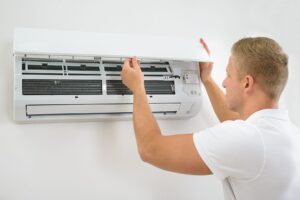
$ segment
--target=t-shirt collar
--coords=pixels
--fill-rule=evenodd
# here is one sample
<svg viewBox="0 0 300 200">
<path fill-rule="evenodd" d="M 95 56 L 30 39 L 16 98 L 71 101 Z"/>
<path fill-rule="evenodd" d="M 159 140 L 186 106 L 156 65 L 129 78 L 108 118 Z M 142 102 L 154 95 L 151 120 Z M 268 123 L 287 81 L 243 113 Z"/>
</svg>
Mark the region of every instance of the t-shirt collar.
<svg viewBox="0 0 300 200">
<path fill-rule="evenodd" d="M 257 111 L 251 115 L 245 120 L 247 121 L 251 121 L 259 118 L 266 117 L 274 118 L 284 120 L 289 120 L 289 118 L 288 111 L 285 109 L 281 109 L 278 108 L 274 109 L 264 109 Z"/>
</svg>

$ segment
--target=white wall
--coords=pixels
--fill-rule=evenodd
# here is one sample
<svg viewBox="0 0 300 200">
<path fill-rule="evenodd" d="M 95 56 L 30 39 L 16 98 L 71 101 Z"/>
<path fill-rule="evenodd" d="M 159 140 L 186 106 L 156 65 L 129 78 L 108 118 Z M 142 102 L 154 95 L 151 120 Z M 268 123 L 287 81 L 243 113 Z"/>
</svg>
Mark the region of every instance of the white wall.
<svg viewBox="0 0 300 200">
<path fill-rule="evenodd" d="M 14 27 L 33 27 L 54 29 L 144 34 L 181 36 L 188 37 L 203 36 L 209 44 L 215 58 L 214 76 L 220 84 L 225 74 L 225 68 L 231 44 L 243 36 L 260 35 L 271 36 L 278 40 L 290 56 L 290 79 L 280 105 L 289 109 L 292 120 L 300 126 L 300 118 L 299 65 L 300 19 L 299 15 L 300 5 L 299 0 L 258 0 L 246 1 L 236 0 L 220 1 L 212 0 L 208 1 L 190 0 L 183 1 L 175 0 L 170 1 L 158 0 L 129 0 L 125 1 L 109 0 L 26 0 L 0 0 L 0 200 L 7 200 L 70 199 L 74 200 L 91 199 L 131 199 L 156 200 L 175 199 L 223 199 L 221 184 L 212 176 L 208 177 L 180 175 L 160 170 L 140 161 L 137 151 L 131 122 L 65 123 L 17 125 L 12 120 L 13 72 L 12 44 Z M 201 113 L 193 119 L 181 121 L 159 121 L 162 131 L 167 134 L 195 132 L 218 123 L 204 92 L 204 103 Z"/>
</svg>

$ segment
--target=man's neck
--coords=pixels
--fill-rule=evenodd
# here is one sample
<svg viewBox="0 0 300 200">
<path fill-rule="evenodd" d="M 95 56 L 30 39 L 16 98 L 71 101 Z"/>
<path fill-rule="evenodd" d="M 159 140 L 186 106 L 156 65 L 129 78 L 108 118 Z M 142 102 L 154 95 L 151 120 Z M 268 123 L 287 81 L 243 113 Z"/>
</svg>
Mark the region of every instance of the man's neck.
<svg viewBox="0 0 300 200">
<path fill-rule="evenodd" d="M 249 99 L 245 104 L 243 108 L 241 109 L 240 114 L 242 120 L 245 120 L 254 113 L 260 110 L 267 109 L 276 109 L 278 108 L 278 104 L 276 100 L 268 99 L 270 98 L 266 98 L 262 97 L 264 98 L 256 98 L 252 100 Z"/>
</svg>

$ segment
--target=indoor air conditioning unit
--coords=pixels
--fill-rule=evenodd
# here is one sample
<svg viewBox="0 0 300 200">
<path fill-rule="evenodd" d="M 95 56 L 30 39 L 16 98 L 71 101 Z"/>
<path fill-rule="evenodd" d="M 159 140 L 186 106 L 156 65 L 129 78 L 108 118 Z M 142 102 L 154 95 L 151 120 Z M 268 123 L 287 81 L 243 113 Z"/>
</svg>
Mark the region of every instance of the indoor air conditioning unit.
<svg viewBox="0 0 300 200">
<path fill-rule="evenodd" d="M 18 122 L 57 121 L 75 120 L 84 121 L 92 121 L 108 119 L 127 119 L 132 117 L 133 107 L 133 96 L 130 90 L 122 83 L 120 74 L 124 60 L 128 57 L 137 56 L 141 62 L 141 67 L 145 77 L 145 86 L 150 105 L 155 116 L 159 119 L 180 119 L 194 116 L 199 112 L 201 103 L 201 89 L 198 65 L 198 61 L 208 61 L 209 57 L 197 40 L 166 37 L 109 34 L 97 33 L 18 28 L 14 32 L 14 120 Z"/>
</svg>

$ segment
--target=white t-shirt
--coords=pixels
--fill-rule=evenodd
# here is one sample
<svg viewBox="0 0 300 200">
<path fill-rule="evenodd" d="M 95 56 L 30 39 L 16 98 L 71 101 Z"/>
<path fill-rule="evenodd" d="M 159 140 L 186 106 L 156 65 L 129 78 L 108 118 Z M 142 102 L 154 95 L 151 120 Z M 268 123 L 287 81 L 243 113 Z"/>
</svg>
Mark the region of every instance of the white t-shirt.
<svg viewBox="0 0 300 200">
<path fill-rule="evenodd" d="M 194 144 L 200 156 L 216 177 L 222 181 L 226 200 L 300 200 L 300 131 L 294 124 L 290 122 L 287 111 L 279 109 L 264 109 L 253 114 L 246 120 L 227 121 L 193 135 Z"/>
</svg>

